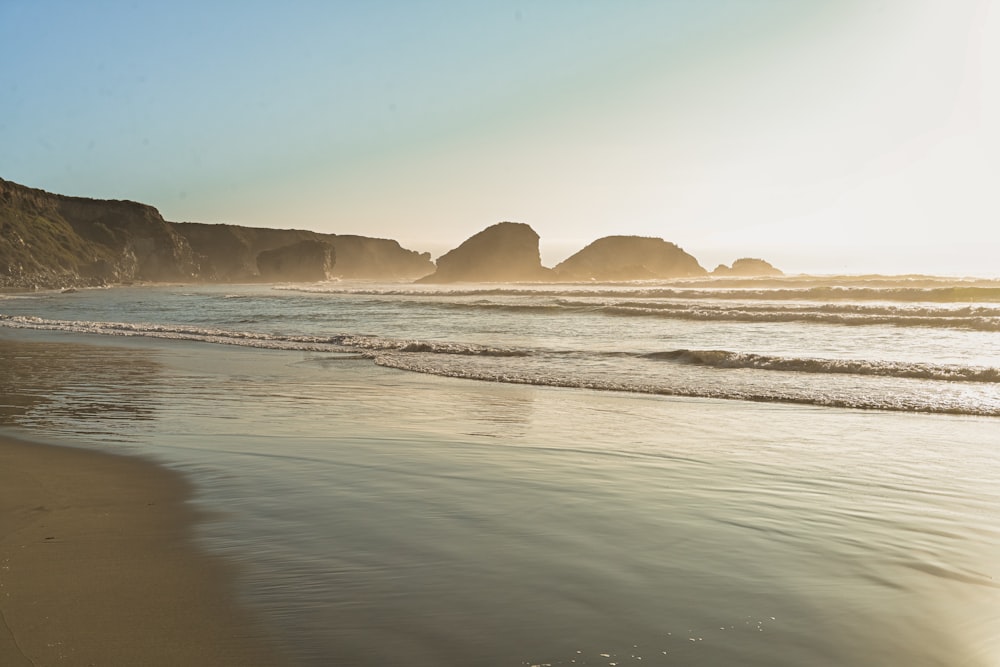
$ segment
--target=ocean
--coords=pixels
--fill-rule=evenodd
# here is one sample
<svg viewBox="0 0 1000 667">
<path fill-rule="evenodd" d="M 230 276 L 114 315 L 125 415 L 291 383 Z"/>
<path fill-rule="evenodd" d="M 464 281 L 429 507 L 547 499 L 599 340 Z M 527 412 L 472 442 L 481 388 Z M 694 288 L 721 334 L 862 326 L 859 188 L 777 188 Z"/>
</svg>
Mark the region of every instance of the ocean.
<svg viewBox="0 0 1000 667">
<path fill-rule="evenodd" d="M 14 435 L 147 456 L 188 475 L 208 518 L 198 530 L 200 544 L 238 564 L 241 598 L 266 620 L 293 661 L 303 665 L 514 665 L 993 666 L 1000 656 L 1000 281 L 912 276 L 798 277 L 615 284 L 443 286 L 344 282 L 292 285 L 166 285 L 0 295 L 0 428 Z"/>
</svg>

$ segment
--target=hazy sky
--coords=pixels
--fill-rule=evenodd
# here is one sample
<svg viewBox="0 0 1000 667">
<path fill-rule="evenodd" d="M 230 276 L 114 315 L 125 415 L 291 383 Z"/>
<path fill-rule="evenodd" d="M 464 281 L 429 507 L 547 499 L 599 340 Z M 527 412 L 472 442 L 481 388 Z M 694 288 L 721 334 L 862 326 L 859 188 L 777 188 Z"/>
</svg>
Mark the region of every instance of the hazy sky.
<svg viewBox="0 0 1000 667">
<path fill-rule="evenodd" d="M 707 269 L 740 256 L 761 256 L 790 272 L 930 272 L 1000 275 L 1000 2 L 967 0 L 757 0 L 354 2 L 63 2 L 0 0 L 0 177 L 62 194 L 143 201 L 157 207 L 166 219 L 296 228 L 396 238 L 407 247 L 439 253 L 496 221 L 528 222 L 542 237 L 543 258 L 549 265 L 604 234 L 663 236 L 695 255 Z"/>
</svg>

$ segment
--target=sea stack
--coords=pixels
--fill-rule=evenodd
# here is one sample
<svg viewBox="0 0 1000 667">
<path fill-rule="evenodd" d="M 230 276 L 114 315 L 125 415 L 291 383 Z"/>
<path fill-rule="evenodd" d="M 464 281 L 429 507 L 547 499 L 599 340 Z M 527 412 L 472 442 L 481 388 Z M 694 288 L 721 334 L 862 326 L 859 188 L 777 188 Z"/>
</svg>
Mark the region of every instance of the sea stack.
<svg viewBox="0 0 1000 667">
<path fill-rule="evenodd" d="M 660 238 L 633 236 L 609 236 L 598 239 L 561 263 L 553 269 L 557 280 L 566 281 L 594 280 L 613 281 L 644 280 L 704 276 L 707 272 L 694 257 L 677 246 Z"/>
<path fill-rule="evenodd" d="M 716 267 L 712 272 L 712 276 L 734 276 L 743 277 L 766 276 L 780 276 L 784 275 L 782 271 L 776 268 L 768 262 L 762 259 L 754 258 L 740 258 L 733 262 L 731 268 L 722 263 Z"/>
<path fill-rule="evenodd" d="M 551 280 L 551 271 L 541 265 L 539 246 L 539 236 L 528 224 L 513 222 L 501 222 L 487 228 L 471 237 L 456 248 L 438 258 L 436 272 L 417 281 L 423 283 L 478 282 L 525 282 Z"/>
</svg>

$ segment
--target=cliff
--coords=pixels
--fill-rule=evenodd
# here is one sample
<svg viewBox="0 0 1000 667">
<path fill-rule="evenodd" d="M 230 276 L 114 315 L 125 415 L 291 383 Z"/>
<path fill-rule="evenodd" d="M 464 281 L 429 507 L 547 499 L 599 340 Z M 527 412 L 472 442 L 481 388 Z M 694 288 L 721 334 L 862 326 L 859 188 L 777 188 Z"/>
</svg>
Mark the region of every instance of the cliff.
<svg viewBox="0 0 1000 667">
<path fill-rule="evenodd" d="M 420 253 L 402 248 L 395 240 L 349 235 L 324 234 L 305 230 L 290 230 L 245 227 L 233 225 L 184 222 L 173 224 L 179 233 L 188 240 L 195 254 L 199 272 L 203 280 L 219 282 L 243 282 L 259 278 L 257 257 L 262 253 L 308 241 L 324 242 L 331 246 L 335 260 L 328 272 L 330 277 L 362 279 L 399 280 L 413 280 L 435 271 L 429 253 Z"/>
<path fill-rule="evenodd" d="M 424 283 L 474 282 L 514 282 L 551 280 L 551 271 L 541 265 L 538 234 L 526 223 L 502 222 L 491 226 L 469 238 L 459 246 L 438 258 L 436 272 L 417 281 Z"/>
<path fill-rule="evenodd" d="M 659 238 L 631 236 L 608 236 L 595 241 L 556 266 L 553 270 L 557 280 L 566 281 L 596 280 L 603 281 L 615 281 L 661 279 L 683 277 L 702 276 L 707 273 L 695 258 L 674 244 Z"/>
<path fill-rule="evenodd" d="M 326 268 L 328 277 L 413 280 L 435 270 L 429 254 L 402 249 L 396 241 L 355 236 L 343 236 L 298 230 L 261 229 L 226 225 L 168 222 L 151 206 L 129 201 L 99 200 L 53 194 L 0 179 L 0 288 L 63 287 L 147 281 L 193 282 L 198 281 L 230 282 L 260 280 L 298 280 L 290 262 L 287 271 L 272 271 L 273 264 L 264 259 L 270 273 L 265 277 L 258 268 L 259 254 L 308 241 L 329 244 L 332 264 Z M 297 246 L 301 253 L 307 246 Z"/>
<path fill-rule="evenodd" d="M 373 238 L 354 235 L 338 235 L 330 239 L 337 254 L 337 263 L 333 275 L 344 278 L 414 280 L 432 273 L 436 269 L 429 252 L 420 253 L 402 248 L 396 240 Z"/>
<path fill-rule="evenodd" d="M 779 276 L 784 275 L 782 271 L 776 268 L 768 262 L 764 260 L 756 258 L 739 258 L 730 267 L 720 263 L 712 272 L 712 276 L 738 276 L 742 277 L 763 276 Z"/>
<path fill-rule="evenodd" d="M 323 281 L 328 279 L 335 260 L 334 248 L 328 243 L 316 240 L 304 240 L 297 243 L 272 250 L 262 251 L 257 256 L 257 264 L 260 275 L 263 279 L 305 282 Z"/>
<path fill-rule="evenodd" d="M 129 201 L 101 200 L 55 195 L 0 179 L 0 286 L 21 287 L 75 284 L 93 285 L 134 280 L 165 281 L 189 280 L 195 277 L 196 267 L 190 245 L 153 207 Z"/>
</svg>

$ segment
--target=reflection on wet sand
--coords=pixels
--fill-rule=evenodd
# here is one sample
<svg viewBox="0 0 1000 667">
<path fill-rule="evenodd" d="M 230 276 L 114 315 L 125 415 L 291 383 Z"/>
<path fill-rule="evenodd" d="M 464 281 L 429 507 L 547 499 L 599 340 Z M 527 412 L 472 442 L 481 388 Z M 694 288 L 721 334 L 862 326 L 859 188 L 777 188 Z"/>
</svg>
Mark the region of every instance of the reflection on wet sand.
<svg viewBox="0 0 1000 667">
<path fill-rule="evenodd" d="M 157 408 L 154 396 L 163 370 L 153 350 L 101 345 L 89 345 L 67 342 L 45 342 L 18 340 L 7 337 L 0 339 L 0 425 L 79 434 L 82 426 L 91 433 L 112 440 L 121 439 L 124 433 L 134 430 L 136 422 L 153 419 Z"/>
</svg>

